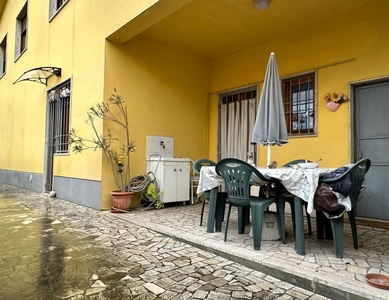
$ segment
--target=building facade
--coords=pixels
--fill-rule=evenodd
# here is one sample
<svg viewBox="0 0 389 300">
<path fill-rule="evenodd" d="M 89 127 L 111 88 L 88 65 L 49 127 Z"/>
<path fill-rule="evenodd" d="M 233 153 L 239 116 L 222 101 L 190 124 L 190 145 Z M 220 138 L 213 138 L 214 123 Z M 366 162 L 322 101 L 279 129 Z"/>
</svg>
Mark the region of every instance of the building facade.
<svg viewBox="0 0 389 300">
<path fill-rule="evenodd" d="M 220 113 L 226 103 L 234 113 L 249 91 L 248 99 L 255 99 L 254 111 L 259 100 L 270 52 L 275 53 L 283 88 L 286 119 L 290 136 L 288 145 L 272 148 L 272 156 L 280 164 L 298 158 L 321 160 L 321 165 L 331 167 L 354 162 L 363 156 L 372 159 L 369 181 L 370 193 L 364 203 L 379 199 L 373 211 L 361 204 L 359 215 L 389 220 L 382 212 L 389 209 L 383 196 L 389 192 L 385 179 L 389 166 L 389 159 L 385 153 L 389 145 L 389 107 L 387 93 L 389 88 L 388 33 L 389 20 L 385 17 L 389 4 L 386 0 L 303 1 L 273 0 L 266 10 L 257 10 L 252 1 L 162 0 L 125 1 L 23 0 L 0 0 L 0 181 L 40 192 L 56 191 L 58 197 L 98 209 L 109 209 L 111 205 L 109 191 L 115 188 L 108 168 L 100 151 L 79 154 L 73 153 L 67 144 L 68 129 L 74 128 L 86 136 L 91 129 L 85 124 L 87 110 L 94 104 L 108 98 L 115 87 L 124 97 L 129 113 L 131 139 L 136 141 L 136 152 L 131 154 L 132 176 L 144 174 L 147 155 L 147 136 L 174 137 L 174 156 L 195 159 L 207 157 L 217 161 L 227 144 L 220 136 L 226 126 Z M 342 93 L 349 98 L 334 111 L 328 109 L 324 97 L 328 93 Z M 266 165 L 266 147 L 254 146 L 258 165 Z M 100 123 L 101 129 L 106 129 L 106 124 Z"/>
</svg>

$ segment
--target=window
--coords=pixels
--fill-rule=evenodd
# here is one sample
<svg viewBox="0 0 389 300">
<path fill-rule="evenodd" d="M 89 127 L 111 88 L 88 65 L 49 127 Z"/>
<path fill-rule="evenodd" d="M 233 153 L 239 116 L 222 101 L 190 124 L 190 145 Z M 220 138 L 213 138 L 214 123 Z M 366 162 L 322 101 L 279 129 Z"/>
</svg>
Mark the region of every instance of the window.
<svg viewBox="0 0 389 300">
<path fill-rule="evenodd" d="M 26 50 L 27 46 L 27 29 L 28 25 L 27 12 L 27 3 L 26 3 L 16 19 L 16 27 L 15 48 L 15 60 Z"/>
<path fill-rule="evenodd" d="M 49 0 L 49 19 L 52 19 L 56 14 L 68 1 L 69 0 Z"/>
<path fill-rule="evenodd" d="M 6 35 L 2 41 L 1 40 L 0 47 L 0 78 L 6 71 L 6 55 L 7 37 Z"/>
<path fill-rule="evenodd" d="M 283 80 L 284 110 L 288 134 L 293 135 L 312 135 L 316 133 L 316 113 L 315 106 L 316 108 L 315 91 L 315 73 L 310 74 Z"/>
<path fill-rule="evenodd" d="M 68 143 L 69 127 L 70 105 L 71 83 L 69 80 L 49 92 L 49 110 L 50 136 L 51 141 L 54 148 L 53 151 L 58 154 L 68 153 Z"/>
</svg>

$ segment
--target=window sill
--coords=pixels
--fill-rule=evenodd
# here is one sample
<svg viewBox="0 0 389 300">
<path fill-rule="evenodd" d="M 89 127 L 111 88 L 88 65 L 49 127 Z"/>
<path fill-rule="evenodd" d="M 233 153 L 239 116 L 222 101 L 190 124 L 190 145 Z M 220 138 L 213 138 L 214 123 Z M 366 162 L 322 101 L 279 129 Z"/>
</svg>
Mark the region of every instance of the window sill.
<svg viewBox="0 0 389 300">
<path fill-rule="evenodd" d="M 319 136 L 315 133 L 311 133 L 313 134 L 290 134 L 289 133 L 288 138 L 310 138 Z"/>
<path fill-rule="evenodd" d="M 27 51 L 27 47 L 20 53 L 19 54 L 15 59 L 14 62 L 15 62 Z"/>
</svg>

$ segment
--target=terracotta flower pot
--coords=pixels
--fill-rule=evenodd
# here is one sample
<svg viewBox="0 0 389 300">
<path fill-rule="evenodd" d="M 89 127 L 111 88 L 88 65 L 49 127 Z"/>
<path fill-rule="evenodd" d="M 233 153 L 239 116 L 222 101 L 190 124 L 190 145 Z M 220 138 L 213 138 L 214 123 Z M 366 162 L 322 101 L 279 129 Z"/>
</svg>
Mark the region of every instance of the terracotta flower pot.
<svg viewBox="0 0 389 300">
<path fill-rule="evenodd" d="M 326 105 L 328 109 L 332 112 L 335 112 L 338 108 L 340 104 L 335 102 L 328 102 Z"/>
<path fill-rule="evenodd" d="M 113 210 L 117 209 L 119 211 L 130 211 L 131 209 L 132 197 L 133 199 L 134 192 L 126 192 L 116 191 L 112 191 L 111 194 L 113 202 Z"/>
</svg>

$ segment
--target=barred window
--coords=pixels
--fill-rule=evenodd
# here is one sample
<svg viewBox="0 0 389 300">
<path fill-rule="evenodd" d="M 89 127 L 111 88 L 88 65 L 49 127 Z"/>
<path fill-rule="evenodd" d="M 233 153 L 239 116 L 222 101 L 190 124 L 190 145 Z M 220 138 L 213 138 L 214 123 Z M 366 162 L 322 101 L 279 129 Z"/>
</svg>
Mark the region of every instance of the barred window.
<svg viewBox="0 0 389 300">
<path fill-rule="evenodd" d="M 50 138 L 54 147 L 54 153 L 68 153 L 68 145 L 69 127 L 70 105 L 71 83 L 69 80 L 53 90 L 52 89 L 49 93 L 50 122 L 52 125 L 52 130 Z"/>
<path fill-rule="evenodd" d="M 293 135 L 310 135 L 315 134 L 316 122 L 316 113 L 315 109 L 316 105 L 315 94 L 315 73 L 310 74 L 283 80 L 284 110 L 288 134 Z"/>
</svg>

